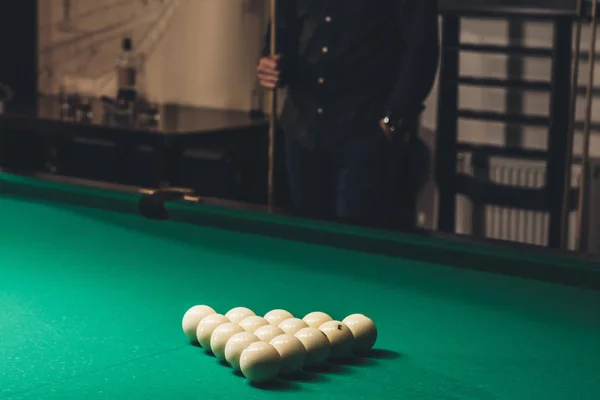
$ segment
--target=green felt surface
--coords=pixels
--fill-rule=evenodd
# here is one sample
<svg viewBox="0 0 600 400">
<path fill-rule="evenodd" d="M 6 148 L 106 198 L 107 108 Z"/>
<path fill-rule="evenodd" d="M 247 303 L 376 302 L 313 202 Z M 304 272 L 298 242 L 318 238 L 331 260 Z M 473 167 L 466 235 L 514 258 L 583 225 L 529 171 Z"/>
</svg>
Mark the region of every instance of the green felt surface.
<svg viewBox="0 0 600 400">
<path fill-rule="evenodd" d="M 308 398 L 335 399 L 501 399 L 596 400 L 600 398 L 600 292 L 402 259 L 188 224 L 145 220 L 138 216 L 46 201 L 13 197 L 0 190 L 0 399 L 165 399 L 231 399 Z M 233 306 L 247 306 L 262 314 L 273 308 L 285 308 L 299 316 L 318 309 L 340 318 L 358 311 L 370 315 L 378 325 L 380 336 L 372 356 L 349 365 L 336 365 L 294 381 L 281 381 L 267 389 L 255 389 L 200 349 L 187 344 L 181 329 L 181 318 L 188 307 L 203 302 L 224 313 Z"/>
</svg>

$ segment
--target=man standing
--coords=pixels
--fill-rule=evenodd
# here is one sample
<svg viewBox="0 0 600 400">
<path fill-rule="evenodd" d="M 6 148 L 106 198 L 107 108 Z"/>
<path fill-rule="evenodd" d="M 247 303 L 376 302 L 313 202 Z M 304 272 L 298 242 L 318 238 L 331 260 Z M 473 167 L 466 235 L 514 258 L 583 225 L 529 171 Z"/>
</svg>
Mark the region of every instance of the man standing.
<svg viewBox="0 0 600 400">
<path fill-rule="evenodd" d="M 277 31 L 277 56 L 271 58 L 267 48 L 258 65 L 258 80 L 264 88 L 288 87 L 280 122 L 286 138 L 286 158 L 292 201 L 297 211 L 305 216 L 376 224 L 401 218 L 414 201 L 415 193 L 403 186 L 399 176 L 406 173 L 399 168 L 416 134 L 416 122 L 423 108 L 423 103 L 431 90 L 437 70 L 438 57 L 437 0 L 278 0 Z"/>
</svg>

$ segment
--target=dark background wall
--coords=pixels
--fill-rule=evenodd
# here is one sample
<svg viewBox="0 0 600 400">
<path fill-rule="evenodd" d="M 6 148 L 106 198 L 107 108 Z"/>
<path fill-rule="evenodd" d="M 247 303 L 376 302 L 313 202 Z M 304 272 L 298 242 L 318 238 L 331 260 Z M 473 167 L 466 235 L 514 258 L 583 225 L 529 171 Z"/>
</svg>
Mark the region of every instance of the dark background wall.
<svg viewBox="0 0 600 400">
<path fill-rule="evenodd" d="M 31 110 L 35 105 L 37 89 L 37 77 L 38 73 L 37 62 L 37 45 L 38 39 L 37 28 L 37 0 L 0 0 L 0 82 L 8 85 L 14 90 L 14 99 L 6 106 L 6 110 Z"/>
</svg>

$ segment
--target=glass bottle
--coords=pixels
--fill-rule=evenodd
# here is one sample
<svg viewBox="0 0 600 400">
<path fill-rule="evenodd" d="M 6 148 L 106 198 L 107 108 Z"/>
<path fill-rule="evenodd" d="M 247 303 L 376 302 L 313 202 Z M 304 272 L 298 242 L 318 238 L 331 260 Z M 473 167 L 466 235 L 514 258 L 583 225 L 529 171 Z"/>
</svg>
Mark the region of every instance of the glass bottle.
<svg viewBox="0 0 600 400">
<path fill-rule="evenodd" d="M 133 51 L 133 47 L 132 38 L 127 37 L 122 40 L 122 51 L 116 61 L 117 75 L 117 102 L 122 104 L 124 103 L 132 107 L 135 102 L 137 93 L 136 88 L 137 79 L 138 63 L 137 58 Z"/>
</svg>

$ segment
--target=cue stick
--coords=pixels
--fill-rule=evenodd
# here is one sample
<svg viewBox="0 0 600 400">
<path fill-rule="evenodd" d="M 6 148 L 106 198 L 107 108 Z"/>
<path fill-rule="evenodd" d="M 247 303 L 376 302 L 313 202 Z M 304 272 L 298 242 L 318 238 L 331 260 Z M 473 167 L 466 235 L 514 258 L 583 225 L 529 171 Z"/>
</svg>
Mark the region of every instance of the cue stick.
<svg viewBox="0 0 600 400">
<path fill-rule="evenodd" d="M 567 134 L 568 136 L 566 152 L 566 160 L 563 190 L 563 196 L 561 216 L 561 232 L 560 245 L 562 249 L 567 248 L 568 244 L 568 219 L 570 208 L 571 174 L 575 124 L 578 93 L 579 67 L 580 63 L 581 45 L 583 18 L 583 0 L 577 0 L 577 14 L 579 17 L 576 26 L 574 41 L 574 49 L 572 57 L 572 62 L 571 81 L 570 85 L 571 91 L 570 96 L 568 130 Z"/>
<path fill-rule="evenodd" d="M 277 87 L 270 91 L 270 95 L 269 99 L 270 103 L 269 129 L 268 138 L 268 205 L 270 210 L 273 206 L 274 198 L 274 182 L 275 178 L 274 174 L 275 164 L 275 134 L 277 114 L 277 92 L 278 88 Z M 277 9 L 276 0 L 270 0 L 270 56 L 273 57 L 276 55 L 276 27 L 277 29 L 276 17 Z"/>
<path fill-rule="evenodd" d="M 592 0 L 591 21 L 591 36 L 589 48 L 588 61 L 588 79 L 586 87 L 585 117 L 584 120 L 582 169 L 581 174 L 578 197 L 576 240 L 576 250 L 581 251 L 583 247 L 582 239 L 584 226 L 583 222 L 584 214 L 584 199 L 587 187 L 587 177 L 589 169 L 589 165 L 591 130 L 592 96 L 592 92 L 594 83 L 595 54 L 596 42 L 597 14 L 597 6 L 598 0 Z"/>
</svg>

